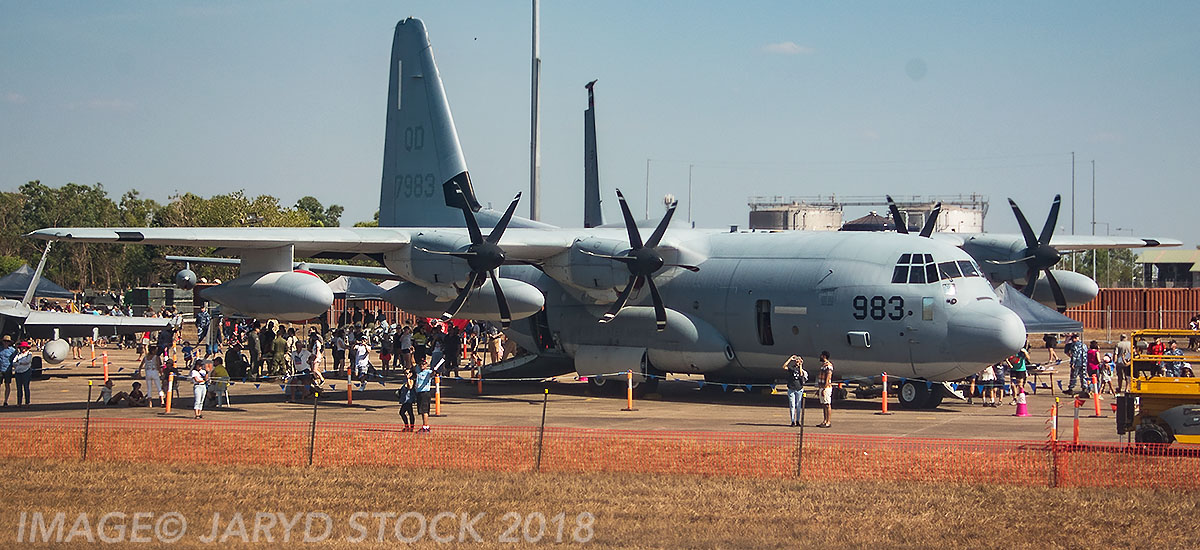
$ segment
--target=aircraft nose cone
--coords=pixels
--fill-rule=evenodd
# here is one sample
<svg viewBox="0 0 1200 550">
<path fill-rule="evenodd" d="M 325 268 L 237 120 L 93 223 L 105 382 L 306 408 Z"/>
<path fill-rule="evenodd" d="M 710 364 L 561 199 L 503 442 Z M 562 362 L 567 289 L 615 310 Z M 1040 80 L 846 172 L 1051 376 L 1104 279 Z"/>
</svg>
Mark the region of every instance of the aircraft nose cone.
<svg viewBox="0 0 1200 550">
<path fill-rule="evenodd" d="M 1026 342 L 1026 332 L 1023 322 L 1015 313 L 994 300 L 986 300 L 968 304 L 955 313 L 947 328 L 947 336 L 955 357 L 961 363 L 981 366 L 999 361 L 1019 350 Z"/>
</svg>

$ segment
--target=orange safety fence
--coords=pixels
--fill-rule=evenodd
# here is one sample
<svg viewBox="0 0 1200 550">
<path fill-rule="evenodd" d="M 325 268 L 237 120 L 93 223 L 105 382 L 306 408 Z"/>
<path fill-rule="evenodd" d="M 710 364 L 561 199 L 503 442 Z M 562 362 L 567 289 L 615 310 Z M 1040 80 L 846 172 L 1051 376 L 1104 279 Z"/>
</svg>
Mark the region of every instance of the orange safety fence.
<svg viewBox="0 0 1200 550">
<path fill-rule="evenodd" d="M 1035 486 L 1200 489 L 1200 446 L 993 440 L 900 438 L 805 433 L 802 442 L 799 433 L 649 431 L 561 428 L 527 427 L 434 426 L 432 433 L 413 433 L 398 424 L 220 421 L 162 418 L 146 419 L 0 419 L 0 458 L 82 459 L 109 462 L 161 463 L 200 462 L 212 464 L 298 466 L 314 466 L 368 466 L 519 472 L 614 472 L 801 479 L 810 481 L 859 480 L 967 483 Z"/>
</svg>

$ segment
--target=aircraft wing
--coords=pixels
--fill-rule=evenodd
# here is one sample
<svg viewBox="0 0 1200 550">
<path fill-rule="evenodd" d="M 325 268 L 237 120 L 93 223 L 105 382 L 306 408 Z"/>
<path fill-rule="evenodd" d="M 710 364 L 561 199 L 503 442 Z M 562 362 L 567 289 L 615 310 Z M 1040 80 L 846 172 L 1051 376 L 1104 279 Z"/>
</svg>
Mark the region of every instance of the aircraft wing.
<svg viewBox="0 0 1200 550">
<path fill-rule="evenodd" d="M 92 336 L 94 328 L 99 330 L 100 335 L 130 334 L 148 331 L 158 331 L 171 325 L 170 318 L 114 316 L 42 311 L 30 311 L 23 323 L 26 333 L 35 338 L 53 338 L 54 329 L 59 329 L 59 336 L 65 338 L 69 337 Z"/>
<path fill-rule="evenodd" d="M 1056 235 L 1050 240 L 1050 245 L 1061 251 L 1101 249 L 1127 249 L 1136 248 L 1181 246 L 1182 242 L 1175 239 L 1136 237 L 1103 236 L 1065 235 Z"/>
<path fill-rule="evenodd" d="M 400 249 L 413 243 L 414 237 L 423 236 L 429 237 L 468 238 L 467 230 L 463 228 L 248 228 L 222 228 L 181 227 L 177 228 L 47 228 L 31 232 L 26 236 L 46 240 L 57 241 L 210 247 L 236 250 L 267 249 L 294 244 L 295 256 L 310 257 L 322 254 L 379 254 Z M 567 229 L 509 228 L 501 244 L 509 258 L 517 260 L 542 260 L 569 248 L 580 232 Z"/>
</svg>

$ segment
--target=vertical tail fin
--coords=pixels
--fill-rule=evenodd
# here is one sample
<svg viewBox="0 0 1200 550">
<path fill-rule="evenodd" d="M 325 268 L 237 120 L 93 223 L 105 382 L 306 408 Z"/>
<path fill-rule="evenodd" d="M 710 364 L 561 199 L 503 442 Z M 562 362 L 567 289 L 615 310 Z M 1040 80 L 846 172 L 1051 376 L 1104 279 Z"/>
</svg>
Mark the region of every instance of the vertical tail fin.
<svg viewBox="0 0 1200 550">
<path fill-rule="evenodd" d="M 412 226 L 419 227 L 458 226 L 462 224 L 462 216 L 457 203 L 456 182 L 472 211 L 480 208 L 472 187 L 466 164 L 424 24 L 418 19 L 410 18 L 397 23 L 391 57 L 379 219 L 380 226 Z"/>
<path fill-rule="evenodd" d="M 584 200 L 584 228 L 596 227 L 604 224 L 601 203 L 598 170 L 598 158 L 596 136 L 593 87 L 597 81 L 593 80 L 584 86 L 588 92 L 588 107 L 584 113 Z"/>
<path fill-rule="evenodd" d="M 54 241 L 47 241 L 43 254 L 22 300 L 21 304 L 27 307 L 31 305 L 42 275 L 49 251 Z"/>
</svg>

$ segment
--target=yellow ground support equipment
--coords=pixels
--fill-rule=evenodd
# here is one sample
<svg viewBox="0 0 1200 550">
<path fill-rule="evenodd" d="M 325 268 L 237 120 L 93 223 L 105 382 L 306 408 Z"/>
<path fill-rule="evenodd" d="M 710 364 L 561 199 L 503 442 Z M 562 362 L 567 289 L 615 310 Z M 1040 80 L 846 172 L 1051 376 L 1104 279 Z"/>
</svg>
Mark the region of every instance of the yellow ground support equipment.
<svg viewBox="0 0 1200 550">
<path fill-rule="evenodd" d="M 1200 370 L 1200 353 L 1191 349 L 1200 338 L 1200 331 L 1155 329 L 1132 332 L 1132 354 L 1129 391 L 1117 398 L 1117 434 L 1133 432 L 1135 441 L 1142 443 L 1169 443 L 1177 441 L 1181 443 L 1200 444 L 1200 378 L 1181 376 L 1163 376 L 1158 373 L 1159 366 L 1167 362 L 1189 364 L 1192 369 Z M 1155 340 L 1167 343 L 1174 339 L 1183 355 L 1150 354 Z"/>
</svg>

